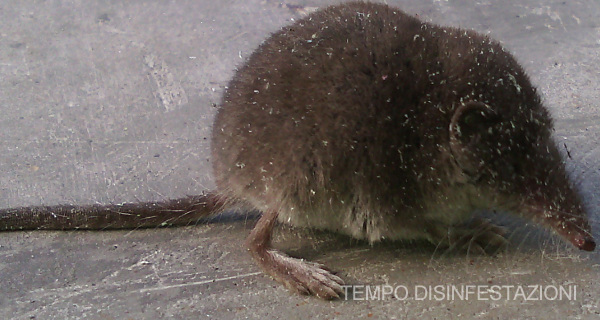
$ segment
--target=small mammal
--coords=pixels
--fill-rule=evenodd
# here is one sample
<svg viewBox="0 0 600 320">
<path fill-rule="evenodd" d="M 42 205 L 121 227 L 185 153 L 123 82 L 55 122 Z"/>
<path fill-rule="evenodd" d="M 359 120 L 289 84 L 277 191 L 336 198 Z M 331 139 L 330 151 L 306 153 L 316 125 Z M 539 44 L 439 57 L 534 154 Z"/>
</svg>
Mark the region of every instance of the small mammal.
<svg viewBox="0 0 600 320">
<path fill-rule="evenodd" d="M 552 119 L 519 63 L 497 42 L 474 32 L 426 23 L 384 4 L 354 2 L 323 8 L 271 35 L 236 73 L 227 88 L 213 126 L 212 153 L 217 190 L 209 194 L 157 203 L 81 206 L 60 205 L 0 210 L 0 229 L 98 229 L 187 224 L 234 205 L 263 212 L 247 239 L 248 250 L 265 272 L 294 291 L 329 299 L 341 296 L 343 280 L 318 264 L 292 258 L 270 247 L 271 233 L 276 221 L 296 226 L 330 230 L 373 242 L 383 239 L 426 239 L 437 245 L 486 251 L 506 243 L 501 229 L 481 220 L 472 220 L 474 209 L 495 209 L 513 213 L 548 227 L 580 249 L 590 251 L 596 249 L 585 210 L 566 173 L 563 159 L 551 137 Z"/>
</svg>

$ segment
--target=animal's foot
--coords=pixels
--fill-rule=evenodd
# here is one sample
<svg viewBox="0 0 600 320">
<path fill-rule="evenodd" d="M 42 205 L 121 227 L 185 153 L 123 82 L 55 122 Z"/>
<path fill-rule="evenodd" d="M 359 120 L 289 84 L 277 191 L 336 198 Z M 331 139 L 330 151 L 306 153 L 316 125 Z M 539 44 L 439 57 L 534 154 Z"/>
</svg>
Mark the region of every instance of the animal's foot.
<svg viewBox="0 0 600 320">
<path fill-rule="evenodd" d="M 475 218 L 464 225 L 452 226 L 447 229 L 447 234 L 441 236 L 438 243 L 444 246 L 447 246 L 450 251 L 463 251 L 472 254 L 494 254 L 505 249 L 508 245 L 508 241 L 505 236 L 507 230 L 490 222 L 489 220 L 481 218 Z"/>
<path fill-rule="evenodd" d="M 251 232 L 246 241 L 249 250 L 255 260 L 263 269 L 267 273 L 293 291 L 303 294 L 309 294 L 317 296 L 324 299 L 336 299 L 343 295 L 343 280 L 326 269 L 323 265 L 293 258 L 270 248 L 270 242 L 272 230 L 278 215 L 278 211 L 266 211 L 261 217 L 254 228 Z"/>
<path fill-rule="evenodd" d="M 343 294 L 343 280 L 326 269 L 326 267 L 320 264 L 290 257 L 275 250 L 267 250 L 265 259 L 259 262 L 266 272 L 278 281 L 284 284 L 288 289 L 301 294 L 313 295 L 328 300 L 340 298 Z"/>
</svg>

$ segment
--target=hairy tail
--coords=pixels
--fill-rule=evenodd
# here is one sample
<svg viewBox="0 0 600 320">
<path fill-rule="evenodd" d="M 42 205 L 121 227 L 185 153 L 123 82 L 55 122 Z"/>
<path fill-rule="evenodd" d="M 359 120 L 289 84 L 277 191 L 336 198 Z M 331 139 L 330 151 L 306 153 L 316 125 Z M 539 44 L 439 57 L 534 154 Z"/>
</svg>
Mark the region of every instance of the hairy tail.
<svg viewBox="0 0 600 320">
<path fill-rule="evenodd" d="M 225 208 L 225 201 L 218 196 L 210 193 L 206 194 L 161 202 L 113 204 L 107 205 L 65 205 L 22 207 L 11 209 L 0 209 L 0 231 L 33 230 L 87 230 L 126 229 L 180 226 L 195 224 L 201 219 L 220 212 Z"/>
</svg>

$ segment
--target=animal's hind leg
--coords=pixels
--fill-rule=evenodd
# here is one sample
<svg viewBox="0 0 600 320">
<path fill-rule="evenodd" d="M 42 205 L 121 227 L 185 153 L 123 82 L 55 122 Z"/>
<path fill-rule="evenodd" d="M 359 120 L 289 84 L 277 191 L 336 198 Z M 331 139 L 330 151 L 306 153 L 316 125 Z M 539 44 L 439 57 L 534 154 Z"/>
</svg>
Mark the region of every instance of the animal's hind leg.
<svg viewBox="0 0 600 320">
<path fill-rule="evenodd" d="M 278 215 L 278 211 L 267 211 L 262 215 L 246 240 L 246 244 L 255 261 L 259 264 L 264 271 L 278 281 L 282 283 L 290 290 L 303 294 L 311 294 L 326 299 L 335 299 L 340 297 L 343 293 L 342 287 L 343 280 L 326 269 L 323 265 L 290 257 L 276 250 L 271 248 L 271 234 Z"/>
</svg>

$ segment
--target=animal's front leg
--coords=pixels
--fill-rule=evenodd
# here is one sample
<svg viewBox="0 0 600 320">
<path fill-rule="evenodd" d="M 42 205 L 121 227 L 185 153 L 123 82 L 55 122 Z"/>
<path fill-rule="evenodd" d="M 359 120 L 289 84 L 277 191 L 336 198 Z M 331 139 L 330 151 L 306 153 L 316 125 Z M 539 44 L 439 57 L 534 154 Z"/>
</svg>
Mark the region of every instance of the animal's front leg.
<svg viewBox="0 0 600 320">
<path fill-rule="evenodd" d="M 268 211 L 263 214 L 246 240 L 246 244 L 254 259 L 261 267 L 264 271 L 278 281 L 284 284 L 290 290 L 303 294 L 312 294 L 324 299 L 338 299 L 343 293 L 343 280 L 326 269 L 323 265 L 290 257 L 276 250 L 271 248 L 271 234 L 278 215 L 278 211 Z"/>
<path fill-rule="evenodd" d="M 436 225 L 428 230 L 431 242 L 437 246 L 442 248 L 446 248 L 450 251 L 463 251 L 468 253 L 485 254 L 493 254 L 507 247 L 508 241 L 505 236 L 506 232 L 505 228 L 498 226 L 485 219 L 476 217 L 463 224 L 450 226 L 440 225 Z"/>
</svg>

